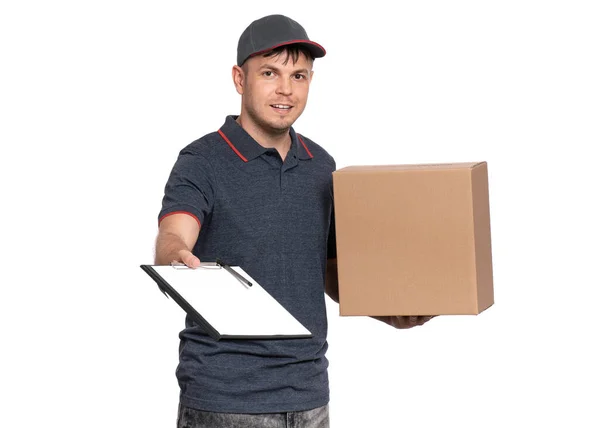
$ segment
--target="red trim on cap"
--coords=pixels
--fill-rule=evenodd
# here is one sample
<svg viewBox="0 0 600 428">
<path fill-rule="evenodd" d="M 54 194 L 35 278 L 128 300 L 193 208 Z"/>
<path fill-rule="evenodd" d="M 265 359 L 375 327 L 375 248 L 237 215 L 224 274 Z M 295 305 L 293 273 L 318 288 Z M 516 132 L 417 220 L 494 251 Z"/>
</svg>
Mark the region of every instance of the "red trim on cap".
<svg viewBox="0 0 600 428">
<path fill-rule="evenodd" d="M 284 46 L 292 44 L 298 44 L 300 43 L 305 44 L 309 44 L 315 46 L 323 51 L 323 55 L 325 55 L 326 51 L 322 46 L 315 42 L 308 40 L 298 39 L 300 40 L 293 40 L 285 42 L 275 45 L 271 47 L 252 54 L 248 57 L 253 57 L 260 54 L 268 52 L 282 46 Z"/>
<path fill-rule="evenodd" d="M 302 138 L 300 134 L 297 134 L 299 141 L 301 142 L 309 156 L 312 158 L 314 157 L 307 147 Z"/>
<path fill-rule="evenodd" d="M 185 211 L 175 211 L 166 214 L 159 219 L 159 225 L 162 220 L 167 217 L 176 214 L 186 214 L 194 218 L 200 227 L 201 227 L 201 224 L 198 218 L 193 214 L 189 212 Z"/>
<path fill-rule="evenodd" d="M 222 137 L 228 144 L 232 149 L 244 162 L 248 162 L 248 161 L 235 147 L 223 132 L 219 129 L 218 132 Z"/>
</svg>

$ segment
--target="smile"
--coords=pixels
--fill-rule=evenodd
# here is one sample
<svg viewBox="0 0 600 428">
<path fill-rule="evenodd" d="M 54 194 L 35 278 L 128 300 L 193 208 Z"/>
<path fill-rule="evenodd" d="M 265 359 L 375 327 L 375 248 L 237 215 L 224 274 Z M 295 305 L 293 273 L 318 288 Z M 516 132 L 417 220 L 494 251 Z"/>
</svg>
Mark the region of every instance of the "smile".
<svg viewBox="0 0 600 428">
<path fill-rule="evenodd" d="M 292 106 L 280 104 L 275 104 L 270 106 L 278 109 L 282 109 L 287 110 L 292 108 Z"/>
</svg>

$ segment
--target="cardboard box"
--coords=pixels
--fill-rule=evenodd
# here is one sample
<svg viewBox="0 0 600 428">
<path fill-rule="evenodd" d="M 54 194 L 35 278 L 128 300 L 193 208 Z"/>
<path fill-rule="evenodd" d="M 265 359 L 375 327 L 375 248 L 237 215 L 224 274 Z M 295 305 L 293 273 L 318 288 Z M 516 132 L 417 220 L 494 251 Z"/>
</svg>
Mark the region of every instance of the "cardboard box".
<svg viewBox="0 0 600 428">
<path fill-rule="evenodd" d="M 493 304 L 493 288 L 487 162 L 446 164 L 369 166 L 351 166 L 335 171 L 333 177 L 340 302 L 340 315 L 415 315 L 478 314 Z"/>
</svg>

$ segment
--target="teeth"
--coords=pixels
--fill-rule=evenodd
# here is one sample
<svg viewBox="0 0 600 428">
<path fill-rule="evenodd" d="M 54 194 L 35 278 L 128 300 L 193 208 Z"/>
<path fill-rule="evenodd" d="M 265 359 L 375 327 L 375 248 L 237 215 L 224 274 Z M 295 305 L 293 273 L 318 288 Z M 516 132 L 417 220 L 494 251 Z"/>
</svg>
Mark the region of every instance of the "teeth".
<svg viewBox="0 0 600 428">
<path fill-rule="evenodd" d="M 281 105 L 275 104 L 277 105 L 273 105 L 274 107 L 282 109 L 287 109 L 291 108 L 291 106 Z"/>
</svg>

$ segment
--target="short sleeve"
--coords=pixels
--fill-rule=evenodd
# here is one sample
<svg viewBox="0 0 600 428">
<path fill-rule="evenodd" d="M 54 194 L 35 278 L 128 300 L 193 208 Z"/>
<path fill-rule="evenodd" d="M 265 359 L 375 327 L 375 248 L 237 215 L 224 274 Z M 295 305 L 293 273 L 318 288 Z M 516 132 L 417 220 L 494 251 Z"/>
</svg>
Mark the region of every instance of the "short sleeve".
<svg viewBox="0 0 600 428">
<path fill-rule="evenodd" d="M 158 217 L 159 225 L 161 220 L 169 215 L 177 213 L 185 213 L 194 217 L 201 227 L 207 215 L 212 211 L 214 200 L 214 176 L 212 167 L 204 156 L 186 151 L 182 151 L 173 167 L 166 185 L 162 202 L 162 208 Z"/>
</svg>

